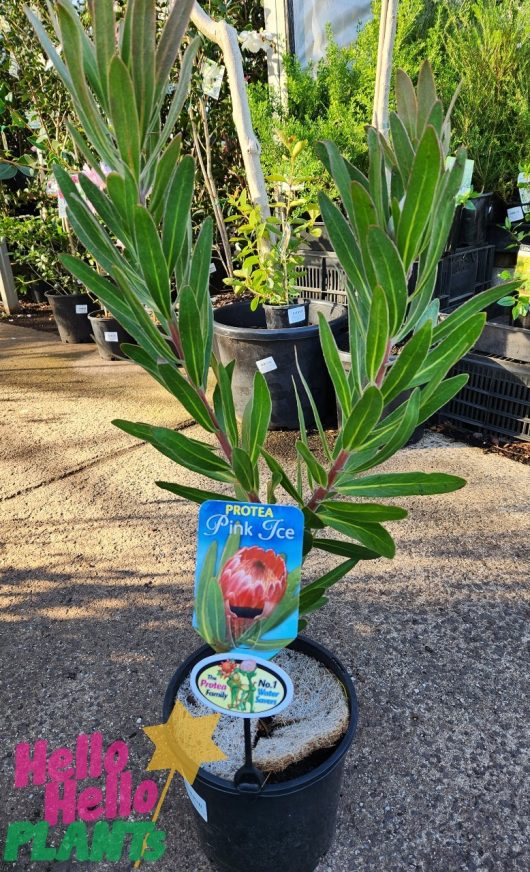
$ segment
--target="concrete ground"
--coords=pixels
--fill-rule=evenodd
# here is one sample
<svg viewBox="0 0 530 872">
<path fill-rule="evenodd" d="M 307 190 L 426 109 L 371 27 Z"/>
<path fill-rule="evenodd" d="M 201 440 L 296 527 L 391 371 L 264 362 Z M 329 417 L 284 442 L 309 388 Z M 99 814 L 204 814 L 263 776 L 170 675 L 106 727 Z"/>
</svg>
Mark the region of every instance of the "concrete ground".
<svg viewBox="0 0 530 872">
<path fill-rule="evenodd" d="M 529 468 L 429 433 L 417 446 L 404 450 L 386 466 L 395 470 L 440 470 L 467 477 L 469 486 L 453 495 L 399 500 L 411 511 L 408 520 L 390 526 L 399 545 L 396 558 L 362 564 L 333 591 L 330 604 L 312 620 L 308 633 L 334 650 L 354 676 L 361 707 L 359 732 L 347 759 L 336 840 L 317 872 L 400 872 L 407 869 L 428 872 L 513 872 L 530 868 L 527 740 L 528 542 Z M 153 747 L 140 726 L 160 722 L 162 698 L 172 671 L 200 641 L 190 626 L 197 509 L 155 487 L 154 479 L 201 481 L 178 470 L 165 458 L 114 428 L 109 422 L 114 416 L 174 426 L 185 424 L 187 413 L 131 363 L 103 363 L 92 346 L 64 346 L 47 334 L 0 324 L 0 448 L 2 609 L 1 614 L 2 852 L 8 822 L 42 819 L 43 787 L 13 788 L 13 756 L 16 743 L 46 738 L 50 748 L 73 745 L 78 734 L 102 730 L 107 744 L 120 737 L 129 743 L 134 785 L 139 783 Z M 191 824 L 190 806 L 178 777 L 169 795 L 158 826 L 167 832 L 167 854 L 152 867 L 162 872 L 206 872 L 211 868 L 200 853 Z M 31 863 L 26 853 L 14 864 L 0 861 L 1 870 L 130 869 L 130 863 Z M 271 449 L 292 457 L 293 434 L 271 434 Z M 321 555 L 309 564 L 307 580 L 334 563 Z"/>
</svg>

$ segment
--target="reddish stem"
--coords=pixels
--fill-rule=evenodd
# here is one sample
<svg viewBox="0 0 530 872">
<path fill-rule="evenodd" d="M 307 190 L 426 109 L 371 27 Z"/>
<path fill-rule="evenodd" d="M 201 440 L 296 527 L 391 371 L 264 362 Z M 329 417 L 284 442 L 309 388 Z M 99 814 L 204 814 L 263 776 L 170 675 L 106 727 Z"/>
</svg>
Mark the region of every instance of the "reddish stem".
<svg viewBox="0 0 530 872">
<path fill-rule="evenodd" d="M 375 383 L 378 388 L 381 387 L 385 374 L 387 365 L 390 358 L 392 345 L 391 346 L 391 341 L 389 338 L 386 351 L 384 359 L 377 374 L 376 378 Z"/>
<path fill-rule="evenodd" d="M 349 457 L 349 452 L 345 450 L 341 450 L 338 456 L 334 462 L 328 474 L 328 478 L 326 486 L 320 486 L 315 489 L 307 504 L 309 510 L 314 511 L 318 506 L 329 494 L 337 478 Z"/>
<path fill-rule="evenodd" d="M 189 378 L 186 373 L 187 380 L 190 385 L 196 392 L 204 406 L 215 430 L 215 435 L 224 454 L 228 462 L 232 465 L 232 448 L 228 439 L 221 427 L 213 409 L 209 402 L 204 389 L 197 387 Z M 179 359 L 184 362 L 184 356 L 178 328 L 172 321 L 169 326 L 170 330 L 171 338 Z M 253 491 L 247 492 L 249 502 L 260 502 L 259 495 Z"/>
</svg>

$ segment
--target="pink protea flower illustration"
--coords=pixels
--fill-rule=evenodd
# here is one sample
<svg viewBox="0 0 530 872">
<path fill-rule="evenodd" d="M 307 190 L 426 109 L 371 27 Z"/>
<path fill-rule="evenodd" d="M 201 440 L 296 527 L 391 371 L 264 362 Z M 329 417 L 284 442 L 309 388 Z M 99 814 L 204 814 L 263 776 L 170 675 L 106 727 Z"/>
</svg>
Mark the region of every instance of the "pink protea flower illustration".
<svg viewBox="0 0 530 872">
<path fill-rule="evenodd" d="M 272 612 L 284 596 L 287 585 L 287 571 L 284 559 L 271 549 L 266 550 L 258 546 L 242 547 L 225 565 L 218 580 L 223 596 L 227 618 L 234 641 L 255 621 L 267 618 Z"/>
<path fill-rule="evenodd" d="M 236 664 L 234 661 L 224 660 L 219 666 L 219 670 L 223 678 L 229 677 L 236 668 Z"/>
</svg>

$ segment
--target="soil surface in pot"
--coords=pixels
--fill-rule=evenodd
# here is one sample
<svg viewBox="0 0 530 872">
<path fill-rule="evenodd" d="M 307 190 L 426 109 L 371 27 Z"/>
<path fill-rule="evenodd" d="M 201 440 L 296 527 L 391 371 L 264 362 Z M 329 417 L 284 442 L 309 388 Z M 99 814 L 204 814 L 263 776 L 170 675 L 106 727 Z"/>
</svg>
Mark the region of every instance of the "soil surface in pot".
<svg viewBox="0 0 530 872">
<path fill-rule="evenodd" d="M 330 755 L 348 727 L 349 717 L 348 705 L 342 685 L 338 678 L 319 662 L 299 652 L 283 650 L 273 660 L 292 677 L 294 688 L 293 700 L 287 708 L 274 717 L 251 719 L 254 764 L 268 775 L 267 781 L 283 781 L 312 770 Z M 213 738 L 227 756 L 226 760 L 204 764 L 205 769 L 219 777 L 231 780 L 244 761 L 243 730 L 242 718 L 221 716 Z M 179 690 L 177 697 L 194 716 L 211 714 L 211 709 L 197 701 L 187 680 Z"/>
</svg>

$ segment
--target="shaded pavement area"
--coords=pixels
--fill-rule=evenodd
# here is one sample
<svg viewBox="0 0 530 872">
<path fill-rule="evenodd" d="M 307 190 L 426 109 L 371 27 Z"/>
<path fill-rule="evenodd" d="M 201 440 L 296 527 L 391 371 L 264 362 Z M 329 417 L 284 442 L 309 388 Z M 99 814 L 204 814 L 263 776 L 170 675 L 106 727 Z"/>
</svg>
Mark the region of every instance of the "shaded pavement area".
<svg viewBox="0 0 530 872">
<path fill-rule="evenodd" d="M 358 736 L 347 758 L 336 841 L 317 872 L 398 872 L 417 869 L 426 872 L 506 872 L 529 869 L 528 746 L 528 502 L 530 470 L 514 461 L 428 433 L 417 446 L 402 450 L 385 468 L 396 470 L 438 470 L 466 477 L 469 486 L 453 495 L 399 500 L 411 513 L 406 521 L 388 525 L 397 540 L 397 557 L 361 564 L 331 593 L 329 606 L 311 619 L 308 634 L 335 651 L 354 677 L 361 705 Z M 128 742 L 134 786 L 141 781 L 153 747 L 140 727 L 160 722 L 164 690 L 176 666 L 200 643 L 191 626 L 197 508 L 154 486 L 156 478 L 198 484 L 201 478 L 179 470 L 168 460 L 110 425 L 115 417 L 186 427 L 187 413 L 132 363 L 100 361 L 93 346 L 65 346 L 46 334 L 2 324 L 0 328 L 1 660 L 2 801 L 0 832 L 2 851 L 8 822 L 43 819 L 43 787 L 13 788 L 14 747 L 19 742 L 48 739 L 50 749 L 74 745 L 77 734 L 101 730 L 107 744 L 118 738 Z M 167 833 L 167 853 L 151 867 L 162 872 L 206 872 L 211 868 L 198 849 L 188 800 L 179 777 L 172 787 L 158 826 Z M 131 863 L 32 863 L 24 852 L 15 865 L 0 861 L 1 870 L 131 869 Z M 270 434 L 269 450 L 292 459 L 295 434 Z M 334 565 L 333 558 L 321 554 L 308 562 L 306 581 Z"/>
</svg>

